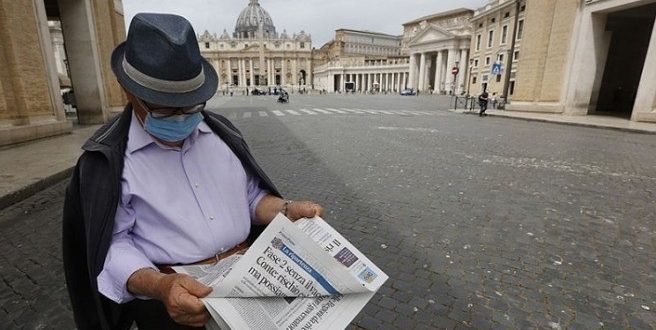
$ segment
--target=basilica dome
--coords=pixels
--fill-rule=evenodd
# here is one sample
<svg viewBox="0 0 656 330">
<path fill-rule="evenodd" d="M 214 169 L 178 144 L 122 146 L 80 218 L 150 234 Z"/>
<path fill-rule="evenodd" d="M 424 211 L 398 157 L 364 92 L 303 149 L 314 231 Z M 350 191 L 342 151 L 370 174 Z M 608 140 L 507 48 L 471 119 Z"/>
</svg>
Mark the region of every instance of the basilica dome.
<svg viewBox="0 0 656 330">
<path fill-rule="evenodd" d="M 262 28 L 264 37 L 276 37 L 276 30 L 270 15 L 262 8 L 257 0 L 250 0 L 249 4 L 241 13 L 238 18 L 236 23 L 234 37 L 239 38 L 257 38 L 258 36 L 259 23 L 262 22 Z"/>
</svg>

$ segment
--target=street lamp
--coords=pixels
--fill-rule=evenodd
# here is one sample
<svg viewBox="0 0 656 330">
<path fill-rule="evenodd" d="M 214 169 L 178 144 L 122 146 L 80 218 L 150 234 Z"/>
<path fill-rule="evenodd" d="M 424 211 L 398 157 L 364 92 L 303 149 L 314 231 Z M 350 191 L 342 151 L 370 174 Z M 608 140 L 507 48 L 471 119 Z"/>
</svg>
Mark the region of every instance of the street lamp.
<svg viewBox="0 0 656 330">
<path fill-rule="evenodd" d="M 453 95 L 457 95 L 457 79 L 459 72 L 459 66 L 460 62 L 459 61 L 455 61 L 455 65 L 456 71 L 454 75 L 452 86 L 452 91 Z"/>
<path fill-rule="evenodd" d="M 475 59 L 471 58 L 469 60 L 469 72 L 467 86 L 467 96 L 470 96 L 470 90 L 472 82 L 472 73 L 474 60 Z"/>
</svg>

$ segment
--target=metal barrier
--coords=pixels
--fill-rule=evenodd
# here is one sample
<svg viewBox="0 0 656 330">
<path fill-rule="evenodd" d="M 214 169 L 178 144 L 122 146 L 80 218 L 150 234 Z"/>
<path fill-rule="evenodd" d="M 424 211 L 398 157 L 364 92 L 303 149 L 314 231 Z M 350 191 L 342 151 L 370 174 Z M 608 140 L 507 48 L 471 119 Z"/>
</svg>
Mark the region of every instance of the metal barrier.
<svg viewBox="0 0 656 330">
<path fill-rule="evenodd" d="M 454 96 L 453 99 L 454 110 L 462 109 L 472 111 L 476 108 L 476 97 L 468 96 Z"/>
</svg>

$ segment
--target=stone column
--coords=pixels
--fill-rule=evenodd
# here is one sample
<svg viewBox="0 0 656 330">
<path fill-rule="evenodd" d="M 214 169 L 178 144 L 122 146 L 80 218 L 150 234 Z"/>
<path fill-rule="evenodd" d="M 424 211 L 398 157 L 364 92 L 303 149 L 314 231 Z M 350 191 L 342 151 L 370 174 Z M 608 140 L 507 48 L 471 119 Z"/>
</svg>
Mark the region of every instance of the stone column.
<svg viewBox="0 0 656 330">
<path fill-rule="evenodd" d="M 283 57 L 281 60 L 282 61 L 281 64 L 282 69 L 281 76 L 281 86 L 285 86 L 286 84 L 287 66 L 287 59 Z"/>
<path fill-rule="evenodd" d="M 439 93 L 439 92 L 443 90 L 442 84 L 443 82 L 442 78 L 443 68 L 443 62 L 444 60 L 442 51 L 438 51 L 436 59 L 436 67 L 435 78 L 434 87 L 435 91 Z"/>
<path fill-rule="evenodd" d="M 410 55 L 409 64 L 409 71 L 408 88 L 413 89 L 415 89 L 417 86 L 414 81 L 415 79 L 415 73 L 414 73 L 416 65 L 416 54 L 412 54 Z"/>
<path fill-rule="evenodd" d="M 341 91 L 344 92 L 346 91 L 346 83 L 347 75 L 343 72 L 341 76 L 342 77 L 341 82 Z"/>
<path fill-rule="evenodd" d="M 420 56 L 418 82 L 418 90 L 424 91 L 425 87 L 425 81 L 426 61 L 426 54 L 422 52 Z"/>
<path fill-rule="evenodd" d="M 445 77 L 446 77 L 445 82 L 445 89 L 447 93 L 450 92 L 454 92 L 454 90 L 453 81 L 454 77 L 451 72 L 452 68 L 455 66 L 455 62 L 457 57 L 455 49 L 450 49 L 448 50 L 447 59 L 447 65 Z"/>
<path fill-rule="evenodd" d="M 312 59 L 308 58 L 306 60 L 306 85 L 312 88 L 313 84 L 313 74 L 312 69 L 311 60 Z"/>
<path fill-rule="evenodd" d="M 456 89 L 457 94 L 458 94 L 462 93 L 465 89 L 465 83 L 467 75 L 468 63 L 468 50 L 462 48 L 460 56 L 459 71 L 457 79 L 457 83 L 458 85 Z"/>
<path fill-rule="evenodd" d="M 254 60 L 251 58 L 249 58 L 250 70 L 250 86 L 255 86 L 255 75 Z M 263 68 L 259 68 L 262 70 L 263 70 Z"/>
<path fill-rule="evenodd" d="M 360 87 L 360 74 L 356 74 L 356 79 L 355 90 L 358 91 L 359 91 Z"/>
<path fill-rule="evenodd" d="M 298 80 L 297 60 L 298 59 L 292 59 L 292 85 L 296 85 L 299 83 Z"/>
<path fill-rule="evenodd" d="M 646 60 L 643 69 L 632 114 L 632 120 L 637 121 L 645 121 L 656 122 L 656 88 L 653 87 L 656 86 L 656 61 L 652 60 L 656 58 L 656 23 L 655 21 L 652 33 L 646 56 Z"/>
<path fill-rule="evenodd" d="M 247 71 L 247 59 L 242 59 L 242 70 L 243 74 L 242 81 L 242 86 L 247 87 L 247 76 L 248 78 Z"/>
</svg>

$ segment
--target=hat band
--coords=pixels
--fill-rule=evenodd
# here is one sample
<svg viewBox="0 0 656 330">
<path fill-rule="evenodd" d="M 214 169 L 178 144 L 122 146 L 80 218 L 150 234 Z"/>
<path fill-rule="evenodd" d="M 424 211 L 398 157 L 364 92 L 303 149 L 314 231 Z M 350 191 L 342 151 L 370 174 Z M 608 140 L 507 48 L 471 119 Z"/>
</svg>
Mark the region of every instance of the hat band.
<svg viewBox="0 0 656 330">
<path fill-rule="evenodd" d="M 138 70 L 129 63 L 124 56 L 122 63 L 122 66 L 126 74 L 135 82 L 142 86 L 159 92 L 172 93 L 184 93 L 193 91 L 201 87 L 205 81 L 204 69 L 202 67 L 200 73 L 195 77 L 191 79 L 182 81 L 176 81 L 164 80 L 152 77 Z"/>
</svg>

